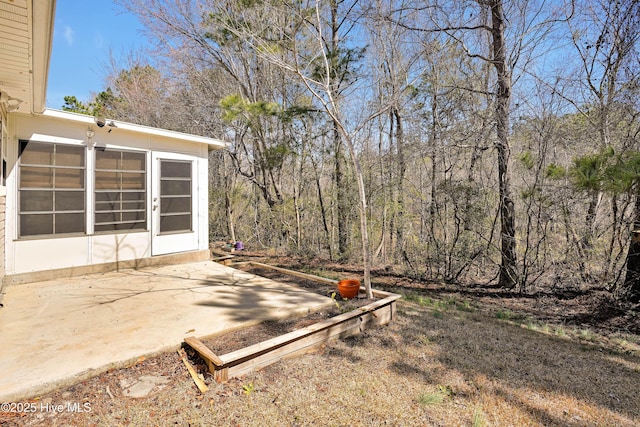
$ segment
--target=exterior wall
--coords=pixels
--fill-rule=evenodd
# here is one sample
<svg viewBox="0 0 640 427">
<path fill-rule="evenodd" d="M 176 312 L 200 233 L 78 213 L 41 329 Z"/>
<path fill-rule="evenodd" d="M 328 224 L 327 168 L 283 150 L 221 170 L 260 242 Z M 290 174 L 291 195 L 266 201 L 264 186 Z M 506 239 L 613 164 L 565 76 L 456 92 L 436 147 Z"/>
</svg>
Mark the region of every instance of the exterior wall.
<svg viewBox="0 0 640 427">
<path fill-rule="evenodd" d="M 1 293 L 3 285 L 5 274 L 5 238 L 4 238 L 6 230 L 5 225 L 6 198 L 5 189 L 3 186 L 0 192 L 0 293 Z"/>
<path fill-rule="evenodd" d="M 207 170 L 208 148 L 206 144 L 191 142 L 163 136 L 130 131 L 116 127 L 106 127 L 89 126 L 85 123 L 40 115 L 25 115 L 15 114 L 9 116 L 7 154 L 7 181 L 5 243 L 6 254 L 0 258 L 6 261 L 6 274 L 11 275 L 64 268 L 70 268 L 142 259 L 151 257 L 154 238 L 152 231 L 151 153 L 180 153 L 194 159 L 193 179 L 195 184 L 193 223 L 197 239 L 192 250 L 208 250 L 208 207 Z M 147 154 L 147 231 L 92 234 L 89 226 L 86 235 L 37 238 L 18 238 L 18 150 L 19 140 L 30 140 L 46 142 L 130 150 L 144 150 Z M 90 218 L 92 210 L 92 195 L 88 196 L 86 216 Z M 88 126 L 96 133 L 91 139 L 87 137 Z M 87 182 L 93 179 L 87 172 Z M 90 193 L 91 185 L 84 188 Z M 92 148 L 88 148 L 90 158 Z M 93 160 L 87 159 L 87 164 Z"/>
<path fill-rule="evenodd" d="M 5 272 L 5 239 L 6 231 L 5 227 L 6 197 L 6 187 L 4 181 L 3 183 L 2 161 L 5 155 L 7 142 L 7 136 L 8 134 L 6 114 L 4 107 L 0 105 L 0 299 L 4 282 Z"/>
</svg>

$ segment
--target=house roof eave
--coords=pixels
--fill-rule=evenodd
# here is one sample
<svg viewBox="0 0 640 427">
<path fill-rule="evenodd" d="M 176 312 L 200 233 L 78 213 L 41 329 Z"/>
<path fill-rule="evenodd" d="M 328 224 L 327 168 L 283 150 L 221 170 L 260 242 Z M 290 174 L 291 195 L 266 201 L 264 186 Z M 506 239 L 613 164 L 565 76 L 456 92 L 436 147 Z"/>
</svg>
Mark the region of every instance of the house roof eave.
<svg viewBox="0 0 640 427">
<path fill-rule="evenodd" d="M 206 144 L 210 150 L 226 148 L 229 144 L 218 139 L 196 135 L 135 124 L 126 122 L 109 119 L 105 119 L 103 126 L 115 129 L 119 129 L 143 134 L 202 144 Z M 54 109 L 46 108 L 41 115 L 46 117 L 78 123 L 85 124 L 88 126 L 96 126 L 96 119 L 92 116 Z"/>
<path fill-rule="evenodd" d="M 33 113 L 42 113 L 46 108 L 46 97 L 50 62 L 52 50 L 54 27 L 56 5 L 56 1 L 43 2 L 36 0 L 32 0 L 32 26 L 31 30 L 33 47 L 32 60 L 32 107 L 31 109 Z M 36 2 L 39 7 L 34 7 Z"/>
<path fill-rule="evenodd" d="M 0 69 L 0 101 L 6 111 L 26 114 L 39 113 L 45 110 L 46 92 L 49 69 L 49 60 L 51 56 L 53 35 L 53 26 L 56 0 L 0 0 Z"/>
</svg>

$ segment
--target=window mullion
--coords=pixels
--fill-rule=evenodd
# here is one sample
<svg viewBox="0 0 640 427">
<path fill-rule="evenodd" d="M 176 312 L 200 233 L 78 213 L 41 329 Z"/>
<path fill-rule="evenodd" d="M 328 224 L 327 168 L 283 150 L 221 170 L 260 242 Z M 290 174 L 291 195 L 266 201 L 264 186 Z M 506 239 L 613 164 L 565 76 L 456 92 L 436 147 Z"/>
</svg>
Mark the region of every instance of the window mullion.
<svg viewBox="0 0 640 427">
<path fill-rule="evenodd" d="M 86 182 L 86 196 L 85 201 L 87 214 L 85 219 L 86 221 L 86 225 L 87 233 L 91 235 L 95 232 L 94 226 L 95 224 L 94 218 L 95 218 L 95 156 L 95 150 L 87 151 L 86 160 L 87 165 Z"/>
</svg>

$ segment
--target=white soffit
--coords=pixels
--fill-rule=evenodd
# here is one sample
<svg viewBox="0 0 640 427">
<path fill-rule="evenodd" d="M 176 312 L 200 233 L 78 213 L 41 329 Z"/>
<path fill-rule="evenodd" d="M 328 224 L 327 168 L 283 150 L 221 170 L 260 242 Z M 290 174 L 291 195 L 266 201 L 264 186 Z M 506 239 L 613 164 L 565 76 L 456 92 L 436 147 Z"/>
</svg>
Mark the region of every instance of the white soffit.
<svg viewBox="0 0 640 427">
<path fill-rule="evenodd" d="M 27 113 L 41 113 L 45 107 L 49 60 L 51 52 L 55 6 L 56 0 L 0 0 L 0 90 L 5 108 L 9 107 L 9 111 L 17 111 Z"/>
<path fill-rule="evenodd" d="M 210 149 L 225 148 L 228 144 L 221 140 L 190 134 L 145 126 L 119 121 L 109 119 L 105 119 L 104 129 L 117 129 L 178 140 L 204 144 L 208 145 Z M 83 124 L 96 130 L 98 129 L 94 117 L 60 110 L 50 109 L 45 109 L 41 116 Z"/>
</svg>

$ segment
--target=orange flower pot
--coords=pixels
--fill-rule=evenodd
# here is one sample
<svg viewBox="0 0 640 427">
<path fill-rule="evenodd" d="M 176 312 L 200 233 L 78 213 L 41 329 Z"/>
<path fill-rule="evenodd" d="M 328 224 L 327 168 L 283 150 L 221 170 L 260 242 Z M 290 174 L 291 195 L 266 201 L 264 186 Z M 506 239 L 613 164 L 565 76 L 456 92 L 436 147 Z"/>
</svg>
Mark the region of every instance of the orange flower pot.
<svg viewBox="0 0 640 427">
<path fill-rule="evenodd" d="M 360 287 L 360 280 L 348 279 L 346 280 L 342 280 L 338 282 L 338 289 L 340 296 L 344 299 L 352 299 L 357 297 Z"/>
</svg>

